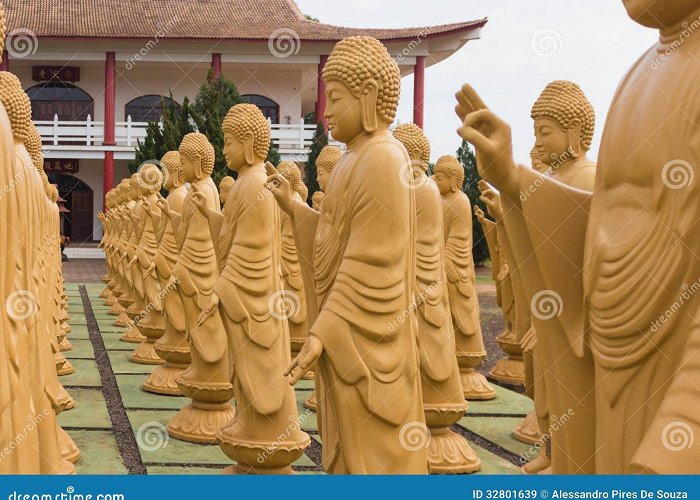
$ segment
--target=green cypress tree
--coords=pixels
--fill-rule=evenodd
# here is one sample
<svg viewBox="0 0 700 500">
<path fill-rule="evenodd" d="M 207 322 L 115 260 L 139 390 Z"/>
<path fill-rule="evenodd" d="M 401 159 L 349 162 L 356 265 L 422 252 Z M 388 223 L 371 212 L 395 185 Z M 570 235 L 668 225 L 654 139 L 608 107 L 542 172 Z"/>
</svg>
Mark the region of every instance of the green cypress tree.
<svg viewBox="0 0 700 500">
<path fill-rule="evenodd" d="M 224 77 L 214 78 L 213 70 L 209 70 L 206 82 L 201 86 L 193 103 L 190 107 L 191 114 L 199 132 L 207 136 L 215 151 L 215 164 L 212 178 L 218 184 L 221 178 L 229 174 L 223 152 L 223 133 L 221 126 L 224 118 L 231 107 L 243 102 L 236 86 L 229 80 Z"/>
<path fill-rule="evenodd" d="M 472 206 L 477 205 L 487 214 L 487 209 L 479 197 L 478 183 L 481 178 L 478 172 L 477 167 L 475 154 L 467 142 L 463 141 L 461 146 L 457 149 L 457 158 L 463 166 L 465 170 L 465 182 L 463 187 L 463 191 L 469 198 Z M 472 208 L 473 242 L 473 257 L 475 265 L 483 265 L 489 257 L 488 247 L 482 227 L 475 215 Z"/>
<path fill-rule="evenodd" d="M 323 123 L 319 123 L 314 134 L 312 144 L 309 151 L 308 158 L 305 165 L 305 178 L 304 180 L 309 192 L 309 200 L 315 191 L 320 190 L 316 177 L 317 174 L 316 161 L 323 147 L 328 146 L 328 135 L 325 130 Z"/>
</svg>

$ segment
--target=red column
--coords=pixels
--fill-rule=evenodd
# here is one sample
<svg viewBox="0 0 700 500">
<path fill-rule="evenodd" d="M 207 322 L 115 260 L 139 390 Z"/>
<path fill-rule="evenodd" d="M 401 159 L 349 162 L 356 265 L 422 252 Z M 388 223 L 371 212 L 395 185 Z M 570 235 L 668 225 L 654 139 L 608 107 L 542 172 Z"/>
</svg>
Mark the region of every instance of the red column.
<svg viewBox="0 0 700 500">
<path fill-rule="evenodd" d="M 222 70 L 221 63 L 222 65 L 221 58 L 221 54 L 219 53 L 212 53 L 212 63 L 211 63 L 213 70 L 213 76 L 216 80 L 217 79 L 221 77 Z"/>
<path fill-rule="evenodd" d="M 108 146 L 112 146 L 116 145 L 115 140 L 115 52 L 107 52 L 105 63 L 105 80 L 104 103 L 104 136 L 103 145 Z M 105 151 L 103 170 L 103 195 L 113 188 L 114 182 L 114 151 Z"/>
<path fill-rule="evenodd" d="M 10 70 L 9 54 L 7 50 L 3 50 L 2 55 L 2 61 L 0 64 L 0 71 L 5 71 L 9 72 Z"/>
<path fill-rule="evenodd" d="M 325 131 L 328 129 L 328 124 L 324 115 L 326 104 L 326 93 L 325 95 L 326 85 L 322 78 L 322 71 L 328 59 L 328 55 L 321 55 L 318 66 L 317 85 L 317 96 L 315 112 L 316 118 L 316 123 L 323 123 Z"/>
<path fill-rule="evenodd" d="M 414 99 L 413 122 L 422 129 L 424 125 L 424 94 L 425 72 L 425 56 L 417 56 L 414 73 Z"/>
</svg>

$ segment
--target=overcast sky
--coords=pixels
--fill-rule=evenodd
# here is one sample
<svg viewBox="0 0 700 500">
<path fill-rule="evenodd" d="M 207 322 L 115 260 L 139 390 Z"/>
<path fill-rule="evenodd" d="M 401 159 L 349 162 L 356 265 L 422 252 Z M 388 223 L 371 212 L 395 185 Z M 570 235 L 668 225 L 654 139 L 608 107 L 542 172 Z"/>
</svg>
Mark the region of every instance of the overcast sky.
<svg viewBox="0 0 700 500">
<path fill-rule="evenodd" d="M 426 70 L 425 130 L 432 144 L 432 161 L 444 154 L 454 154 L 461 141 L 455 133 L 458 124 L 454 111 L 454 94 L 464 81 L 472 84 L 491 108 L 512 125 L 515 160 L 529 164 L 529 153 L 534 141 L 530 114 L 531 105 L 548 82 L 559 79 L 568 79 L 579 84 L 593 104 L 598 117 L 591 157 L 596 157 L 604 120 L 618 82 L 638 57 L 658 39 L 657 32 L 637 25 L 626 16 L 621 0 L 410 0 L 362 0 L 342 1 L 296 0 L 302 11 L 328 23 L 358 27 L 381 27 L 394 28 L 442 24 L 488 17 L 489 21 L 482 31 L 482 38 L 468 43 L 454 55 Z M 412 118 L 412 76 L 402 80 L 402 96 L 398 117 L 401 122 L 410 122 Z"/>
</svg>

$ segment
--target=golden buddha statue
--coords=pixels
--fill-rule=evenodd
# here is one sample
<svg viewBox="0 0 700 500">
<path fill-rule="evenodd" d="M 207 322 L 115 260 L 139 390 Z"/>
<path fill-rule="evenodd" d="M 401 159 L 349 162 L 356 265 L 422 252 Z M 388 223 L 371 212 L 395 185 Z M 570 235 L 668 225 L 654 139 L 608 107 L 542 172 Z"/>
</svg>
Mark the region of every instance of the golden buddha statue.
<svg viewBox="0 0 700 500">
<path fill-rule="evenodd" d="M 49 332 L 40 328 L 42 324 L 38 301 L 40 287 L 33 271 L 39 246 L 37 224 L 42 216 L 38 195 L 41 191 L 41 182 L 24 144 L 31 128 L 31 104 L 18 79 L 11 73 L 0 71 L 0 185 L 15 187 L 0 198 L 0 244 L 2 248 L 1 296 L 7 299 L 4 303 L 7 314 L 0 315 L 0 378 L 3 382 L 3 389 L 0 393 L 0 441 L 3 449 L 11 445 L 13 451 L 0 461 L 0 473 L 13 474 L 69 473 L 74 470 L 73 465 L 62 458 L 57 433 L 57 427 L 49 381 L 57 379 Z M 4 40 L 5 30 L 4 21 L 0 19 L 0 40 Z M 16 441 L 16 436 L 23 436 L 21 441 Z M 31 220 L 31 224 L 22 221 Z"/>
<path fill-rule="evenodd" d="M 539 175 L 513 161 L 509 127 L 487 108 L 473 89 L 466 84 L 459 93 L 458 111 L 463 120 L 460 134 L 476 146 L 484 176 L 500 191 L 505 210 L 507 204 L 524 225 L 516 243 L 535 252 L 536 263 L 543 262 L 532 274 L 536 282 L 526 284 L 530 297 L 544 288 L 556 292 L 564 308 L 547 321 L 534 315 L 539 355 L 560 338 L 576 356 L 576 366 L 555 363 L 575 395 L 595 393 L 595 399 L 587 398 L 571 407 L 576 413 L 564 428 L 566 433 L 579 411 L 584 421 L 574 423 L 570 441 L 557 445 L 557 435 L 552 435 L 552 473 L 566 470 L 557 463 L 557 447 L 569 453 L 591 441 L 589 458 L 596 473 L 695 473 L 700 459 L 699 447 L 692 447 L 692 436 L 700 434 L 697 412 L 700 338 L 695 319 L 700 306 L 695 290 L 700 266 L 697 256 L 698 183 L 693 181 L 699 158 L 695 145 L 698 137 L 696 91 L 700 77 L 694 61 L 700 47 L 700 38 L 682 37 L 686 27 L 700 16 L 697 1 L 671 0 L 661 2 L 624 0 L 627 12 L 637 23 L 660 30 L 660 41 L 638 60 L 619 85 L 604 127 L 593 192 L 587 192 Z M 552 415 L 560 404 L 547 386 L 547 402 Z M 522 201 L 519 193 L 538 180 L 539 188 Z M 587 368 L 592 356 L 594 369 Z"/>
<path fill-rule="evenodd" d="M 226 200 L 230 191 L 235 183 L 235 179 L 230 176 L 224 176 L 219 183 L 219 193 L 221 204 L 222 211 L 225 206 Z"/>
<path fill-rule="evenodd" d="M 283 293 L 280 216 L 273 198 L 265 188 L 267 176 L 264 163 L 270 143 L 270 127 L 259 108 L 251 104 L 238 104 L 230 109 L 223 122 L 224 150 L 228 168 L 237 172 L 238 177 L 228 197 L 223 217 L 204 204 L 202 193 L 193 196 L 202 213 L 207 215 L 212 236 L 217 241 L 216 248 L 223 267 L 208 304 L 200 316 L 200 322 L 220 313 L 230 342 L 233 370 L 233 384 L 237 408 L 236 417 L 220 429 L 217 435 L 222 451 L 238 465 L 227 468 L 227 472 L 250 474 L 282 474 L 291 472 L 291 463 L 300 457 L 310 441 L 309 436 L 300 429 L 294 391 L 288 384 L 283 373 L 290 360 L 289 330 L 286 319 L 275 307 L 274 301 Z"/>
<path fill-rule="evenodd" d="M 472 226 L 471 205 L 467 196 L 462 190 L 464 179 L 464 168 L 456 158 L 448 155 L 440 157 L 435 164 L 432 177 L 442 194 L 444 225 L 445 257 L 444 261 L 456 346 L 456 353 L 465 399 L 486 400 L 496 398 L 496 392 L 483 375 L 475 370 L 486 357 L 483 339 L 479 319 L 479 311 L 474 264 L 472 256 Z"/>
<path fill-rule="evenodd" d="M 230 351 L 228 341 L 218 309 L 205 316 L 200 313 L 216 294 L 214 289 L 219 275 L 218 263 L 214 248 L 214 242 L 205 217 L 198 208 L 197 202 L 202 203 L 205 208 L 218 211 L 220 205 L 218 191 L 211 177 L 215 159 L 213 147 L 202 133 L 189 133 L 182 140 L 179 150 L 183 179 L 192 186 L 184 200 L 181 213 L 176 212 L 165 198 L 160 198 L 159 206 L 171 223 L 179 249 L 177 261 L 173 267 L 166 288 L 169 294 L 178 293 L 184 312 L 186 335 L 190 346 L 191 364 L 175 379 L 183 394 L 192 399 L 192 403 L 182 408 L 168 424 L 167 428 L 170 436 L 187 441 L 203 443 L 214 443 L 217 439 L 217 431 L 234 418 L 234 410 L 230 402 L 234 392 L 231 383 Z"/>
<path fill-rule="evenodd" d="M 334 138 L 346 144 L 347 150 L 335 166 L 326 186 L 323 210 L 319 213 L 294 197 L 288 180 L 271 170 L 268 184 L 280 206 L 292 219 L 305 282 L 310 325 L 309 336 L 301 352 L 287 370 L 292 385 L 311 369 L 316 371 L 319 427 L 323 444 L 323 468 L 330 473 L 384 473 L 425 474 L 428 467 L 426 440 L 417 447 L 405 440 L 417 427 L 426 430 L 422 405 L 416 328 L 413 319 L 393 325 L 401 318 L 410 318 L 415 286 L 415 199 L 413 191 L 406 188 L 400 178 L 402 166 L 410 161 L 404 148 L 388 130 L 395 116 L 400 90 L 400 69 L 381 42 L 371 37 L 348 37 L 336 44 L 322 73 L 328 100 L 325 114 Z"/>
<path fill-rule="evenodd" d="M 281 230 L 281 253 L 282 275 L 284 282 L 284 292 L 273 305 L 275 313 L 283 317 L 288 323 L 289 329 L 292 359 L 297 356 L 304 344 L 308 335 L 307 314 L 301 269 L 294 239 L 293 229 L 289 215 L 280 210 Z M 290 183 L 298 199 L 305 202 L 302 189 L 303 184 L 301 176 L 301 172 L 296 164 L 290 161 L 282 161 L 277 167 L 278 172 L 284 176 Z"/>
<path fill-rule="evenodd" d="M 317 211 L 321 210 L 321 206 L 324 196 L 325 196 L 323 191 L 317 191 L 313 193 L 312 198 L 312 208 Z"/>
<path fill-rule="evenodd" d="M 333 168 L 339 160 L 342 155 L 341 150 L 335 146 L 325 146 L 320 152 L 316 160 L 316 167 L 317 181 L 320 188 L 321 192 L 325 192 L 329 178 Z"/>
<path fill-rule="evenodd" d="M 468 407 L 463 395 L 455 348 L 455 337 L 450 310 L 444 261 L 444 246 L 442 200 L 437 185 L 426 175 L 430 158 L 430 143 L 420 127 L 414 124 L 402 124 L 393 131 L 393 136 L 404 145 L 411 161 L 412 170 L 406 174 L 413 176 L 409 183 L 415 191 L 416 205 L 416 276 L 415 305 L 419 344 L 421 381 L 425 418 L 431 437 L 428 447 L 429 471 L 434 474 L 452 474 L 476 472 L 481 468 L 481 462 L 464 437 L 449 428 L 462 418 Z"/>
<path fill-rule="evenodd" d="M 142 195 L 139 183 L 138 173 L 133 173 L 129 179 L 127 195 L 128 200 L 124 207 L 123 214 L 126 228 L 124 250 L 123 254 L 124 270 L 127 286 L 126 293 L 119 297 L 120 303 L 126 308 L 125 312 L 130 321 L 125 332 L 119 339 L 124 342 L 140 344 L 146 339 L 140 332 L 136 323 L 145 307 L 143 280 L 139 267 L 135 264 L 137 260 L 136 256 L 139 243 L 138 222 L 141 211 L 140 199 Z"/>
<path fill-rule="evenodd" d="M 155 256 L 158 249 L 158 240 L 156 234 L 156 230 L 160 222 L 160 210 L 157 205 L 158 197 L 163 181 L 163 173 L 155 164 L 145 163 L 138 171 L 141 213 L 136 222 L 138 226 L 137 233 L 139 244 L 134 258 L 142 279 L 145 307 L 139 314 L 136 324 L 141 334 L 146 338 L 134 351 L 130 358 L 131 362 L 143 364 L 163 364 L 163 361 L 157 353 L 155 347 L 155 342 L 164 335 L 164 323 L 161 285 L 155 270 Z"/>
<path fill-rule="evenodd" d="M 151 266 L 156 270 L 160 282 L 164 317 L 164 335 L 155 342 L 155 350 L 165 363 L 156 367 L 144 382 L 143 389 L 149 392 L 171 395 L 183 395 L 176 381 L 191 362 L 190 348 L 186 336 L 185 314 L 179 293 L 170 293 L 165 287 L 172 275 L 172 270 L 177 262 L 179 252 L 178 243 L 168 214 L 161 212 L 156 231 L 156 240 L 160 242 L 156 256 Z M 172 211 L 176 213 L 182 213 L 182 209 L 187 193 L 179 151 L 169 151 L 161 159 L 161 165 L 165 167 L 163 187 L 168 191 L 167 202 Z M 150 268 L 146 272 L 153 272 Z"/>
</svg>

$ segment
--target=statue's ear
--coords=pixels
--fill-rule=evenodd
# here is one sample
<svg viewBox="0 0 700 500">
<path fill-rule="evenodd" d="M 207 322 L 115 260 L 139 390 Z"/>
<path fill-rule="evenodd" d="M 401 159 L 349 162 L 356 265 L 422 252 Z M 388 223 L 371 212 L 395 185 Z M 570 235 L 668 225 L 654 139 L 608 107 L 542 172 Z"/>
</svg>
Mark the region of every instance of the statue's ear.
<svg viewBox="0 0 700 500">
<path fill-rule="evenodd" d="M 461 190 L 461 186 L 458 185 L 458 181 L 457 178 L 453 177 L 450 179 L 452 192 L 456 192 Z"/>
<path fill-rule="evenodd" d="M 202 163 L 202 159 L 200 155 L 197 155 L 195 159 L 194 165 L 194 169 L 195 177 L 198 179 L 202 178 L 202 169 L 201 165 Z"/>
<path fill-rule="evenodd" d="M 255 163 L 254 144 L 255 140 L 254 135 L 250 130 L 244 134 L 243 140 L 244 148 L 245 161 L 247 165 L 252 165 Z"/>
<path fill-rule="evenodd" d="M 573 158 L 577 158 L 582 155 L 581 140 L 581 130 L 582 128 L 580 120 L 576 119 L 572 119 L 570 123 L 567 133 L 568 133 L 569 145 L 569 151 Z"/>
<path fill-rule="evenodd" d="M 378 128 L 376 106 L 377 102 L 378 90 L 377 82 L 373 79 L 368 79 L 363 85 L 360 101 L 362 109 L 362 125 L 366 133 L 373 133 Z"/>
</svg>

